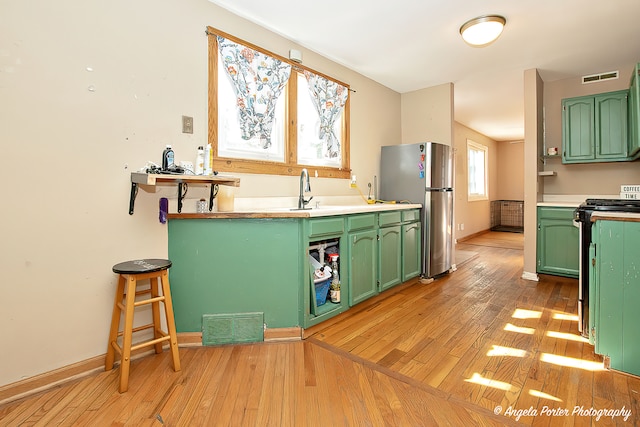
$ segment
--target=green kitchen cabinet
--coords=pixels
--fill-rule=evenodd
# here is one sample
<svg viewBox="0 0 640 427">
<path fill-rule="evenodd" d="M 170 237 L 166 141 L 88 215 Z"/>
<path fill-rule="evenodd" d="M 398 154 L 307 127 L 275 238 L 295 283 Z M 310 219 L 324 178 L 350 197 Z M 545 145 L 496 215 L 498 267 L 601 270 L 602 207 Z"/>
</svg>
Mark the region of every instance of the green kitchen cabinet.
<svg viewBox="0 0 640 427">
<path fill-rule="evenodd" d="M 421 235 L 420 210 L 411 210 L 407 211 L 403 211 L 403 223 L 401 227 L 402 241 L 402 282 L 409 280 L 420 275 L 422 269 L 421 246 Z"/>
<path fill-rule="evenodd" d="M 169 219 L 168 224 L 168 255 L 173 264 L 169 272 L 177 332 L 201 332 L 203 327 L 203 315 L 215 314 L 264 313 L 264 323 L 270 328 L 290 327 L 299 324 L 298 306 L 302 283 L 307 283 L 301 274 L 302 254 L 300 227 L 300 221 L 294 218 L 280 219 Z"/>
<path fill-rule="evenodd" d="M 173 263 L 169 273 L 172 286 L 175 319 L 178 333 L 200 332 L 212 325 L 205 326 L 204 317 L 227 316 L 230 321 L 247 314 L 262 314 L 266 328 L 310 327 L 348 310 L 352 306 L 419 273 L 419 228 L 414 227 L 415 221 L 419 221 L 419 210 L 398 209 L 390 211 L 346 214 L 313 217 L 261 218 L 248 217 L 226 218 L 191 218 L 187 215 L 171 217 L 168 223 L 168 254 Z M 320 245 L 338 246 L 341 287 L 341 302 L 336 304 L 328 300 L 323 304 L 318 304 L 312 268 L 309 260 L 310 248 Z"/>
<path fill-rule="evenodd" d="M 629 96 L 629 155 L 634 156 L 640 152 L 640 64 L 636 64 L 631 78 Z"/>
<path fill-rule="evenodd" d="M 595 118 L 594 105 L 595 101 L 593 97 L 580 97 L 578 98 L 563 99 L 562 104 L 562 123 L 563 147 L 562 151 L 563 163 L 586 161 L 595 159 L 595 127 L 594 122 Z"/>
<path fill-rule="evenodd" d="M 633 160 L 629 155 L 628 128 L 628 104 L 629 90 L 624 90 L 594 95 L 562 99 L 562 163 L 577 163 L 623 161 Z"/>
<path fill-rule="evenodd" d="M 640 222 L 609 220 L 597 220 L 592 230 L 592 243 L 590 252 L 592 264 L 589 287 L 590 303 L 589 311 L 590 339 L 595 345 L 595 352 L 602 355 L 608 360 L 610 368 L 635 375 L 640 375 L 640 319 L 638 307 L 640 303 L 640 257 Z"/>
<path fill-rule="evenodd" d="M 313 272 L 308 260 L 309 252 L 309 248 L 319 244 L 323 244 L 331 246 L 336 244 L 340 253 L 342 250 L 344 241 L 345 219 L 343 216 L 334 216 L 326 218 L 308 219 L 303 221 L 303 233 L 305 237 L 302 242 L 302 246 L 308 249 L 304 252 L 305 258 L 303 263 L 302 274 L 307 279 L 303 288 L 301 305 L 303 312 L 303 318 L 301 322 L 304 327 L 309 327 L 328 319 L 348 309 L 348 298 L 349 292 L 346 286 L 341 286 L 341 299 L 339 303 L 332 303 L 328 297 L 324 304 L 318 305 L 316 294 L 316 286 L 313 277 Z M 344 270 L 339 272 L 340 278 Z"/>
<path fill-rule="evenodd" d="M 347 217 L 347 225 L 348 233 L 347 237 L 348 269 L 348 278 L 347 285 L 349 289 L 349 305 L 352 306 L 373 296 L 378 293 L 377 279 L 378 265 L 377 251 L 378 247 L 378 230 L 376 224 L 376 216 L 373 214 L 364 214 L 360 215 L 354 215 Z"/>
<path fill-rule="evenodd" d="M 383 291 L 396 285 L 402 283 L 402 227 L 401 229 L 402 216 L 400 211 L 379 213 L 379 226 L 378 259 L 379 270 L 378 274 L 379 278 L 379 290 Z"/>
<path fill-rule="evenodd" d="M 422 270 L 421 249 L 421 232 L 420 213 L 418 209 L 391 212 L 387 214 L 379 214 L 379 290 L 383 291 L 420 275 Z"/>
<path fill-rule="evenodd" d="M 537 230 L 537 272 L 547 274 L 577 278 L 579 267 L 579 229 L 573 225 L 573 208 L 563 207 L 538 207 L 537 212 L 538 225 Z"/>
</svg>

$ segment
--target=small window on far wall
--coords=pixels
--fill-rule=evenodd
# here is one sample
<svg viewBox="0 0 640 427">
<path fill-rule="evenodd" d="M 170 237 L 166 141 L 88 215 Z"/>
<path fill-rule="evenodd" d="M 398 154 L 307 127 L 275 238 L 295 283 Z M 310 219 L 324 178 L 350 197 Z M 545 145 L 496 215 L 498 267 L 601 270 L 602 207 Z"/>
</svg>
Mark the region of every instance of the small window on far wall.
<svg viewBox="0 0 640 427">
<path fill-rule="evenodd" d="M 487 181 L 488 159 L 488 148 L 485 146 L 468 139 L 467 142 L 468 164 L 468 201 L 483 200 L 488 200 L 488 185 Z"/>
</svg>

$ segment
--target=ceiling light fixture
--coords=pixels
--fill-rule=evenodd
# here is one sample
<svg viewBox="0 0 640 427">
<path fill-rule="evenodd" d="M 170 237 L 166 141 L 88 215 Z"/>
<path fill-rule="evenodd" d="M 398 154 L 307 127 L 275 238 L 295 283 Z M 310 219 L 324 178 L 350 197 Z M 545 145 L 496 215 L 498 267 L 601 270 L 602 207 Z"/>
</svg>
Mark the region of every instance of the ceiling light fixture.
<svg viewBox="0 0 640 427">
<path fill-rule="evenodd" d="M 469 20 L 460 27 L 460 34 L 466 43 L 474 47 L 483 47 L 495 41 L 501 34 L 506 23 L 506 19 L 504 17 L 497 15 L 485 15 Z"/>
</svg>

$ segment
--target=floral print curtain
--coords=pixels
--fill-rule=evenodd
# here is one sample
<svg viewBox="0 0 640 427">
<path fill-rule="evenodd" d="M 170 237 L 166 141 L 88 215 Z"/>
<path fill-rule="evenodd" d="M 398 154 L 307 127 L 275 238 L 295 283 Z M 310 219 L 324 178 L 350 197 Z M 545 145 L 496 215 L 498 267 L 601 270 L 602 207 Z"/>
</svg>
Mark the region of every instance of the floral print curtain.
<svg viewBox="0 0 640 427">
<path fill-rule="evenodd" d="M 271 144 L 271 134 L 276 103 L 291 74 L 291 65 L 280 60 L 226 39 L 217 35 L 219 52 L 227 73 L 233 84 L 237 97 L 237 104 L 242 138 L 248 140 L 257 136 L 263 143 L 263 148 L 268 148 Z"/>
<path fill-rule="evenodd" d="M 319 138 L 326 142 L 326 151 L 325 156 L 329 158 L 337 158 L 340 154 L 340 142 L 334 132 L 334 125 L 348 99 L 348 89 L 340 84 L 305 70 L 304 74 L 307 80 L 310 93 L 312 99 L 320 118 Z"/>
</svg>

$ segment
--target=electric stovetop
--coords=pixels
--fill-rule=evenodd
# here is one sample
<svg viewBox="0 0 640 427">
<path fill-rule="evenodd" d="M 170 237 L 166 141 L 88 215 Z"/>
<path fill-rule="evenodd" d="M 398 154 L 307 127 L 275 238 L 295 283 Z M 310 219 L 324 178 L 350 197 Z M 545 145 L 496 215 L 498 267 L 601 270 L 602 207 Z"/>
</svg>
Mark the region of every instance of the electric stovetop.
<svg viewBox="0 0 640 427">
<path fill-rule="evenodd" d="M 640 212 L 640 200 L 632 199 L 586 199 L 586 201 L 577 208 L 577 211 L 606 211 L 629 212 Z"/>
</svg>

